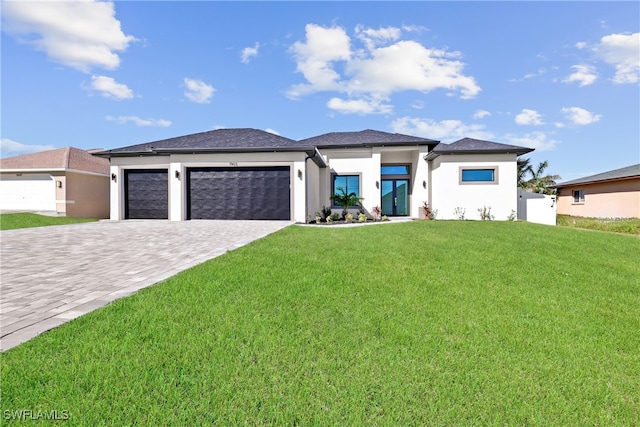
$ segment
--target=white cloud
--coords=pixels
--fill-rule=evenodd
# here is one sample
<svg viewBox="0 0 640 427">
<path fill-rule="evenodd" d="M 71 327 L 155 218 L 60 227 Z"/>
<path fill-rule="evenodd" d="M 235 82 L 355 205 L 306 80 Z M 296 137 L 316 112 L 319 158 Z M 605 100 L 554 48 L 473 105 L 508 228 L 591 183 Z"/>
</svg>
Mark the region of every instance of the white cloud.
<svg viewBox="0 0 640 427">
<path fill-rule="evenodd" d="M 594 123 L 600 120 L 601 115 L 596 115 L 582 108 L 578 107 L 569 107 L 565 108 L 562 108 L 562 112 L 565 114 L 566 118 L 574 124 L 579 125 L 586 125 Z"/>
<path fill-rule="evenodd" d="M 350 101 L 331 99 L 330 104 L 345 113 L 357 110 L 364 113 L 367 108 L 364 104 L 373 105 L 370 100 L 387 99 L 395 92 L 412 90 L 426 92 L 438 89 L 445 89 L 451 94 L 459 93 L 461 98 L 474 98 L 481 90 L 474 78 L 463 74 L 464 63 L 460 62 L 461 53 L 427 48 L 415 41 L 399 40 L 402 30 L 392 27 L 372 29 L 361 26 L 355 27 L 356 38 L 364 44 L 364 49 L 353 49 L 351 39 L 343 28 L 335 27 L 327 28 L 310 23 L 306 28 L 306 38 L 304 42 L 298 41 L 292 45 L 291 50 L 297 63 L 297 70 L 303 74 L 306 82 L 292 86 L 287 93 L 290 98 L 297 98 L 309 94 L 324 91 L 331 91 L 347 94 Z M 369 113 L 381 113 L 380 108 L 369 108 Z M 383 106 L 385 111 L 393 106 Z"/>
<path fill-rule="evenodd" d="M 510 82 L 521 82 L 525 80 L 541 76 L 545 74 L 546 74 L 547 70 L 543 68 L 542 68 L 537 71 L 537 72 L 533 73 L 529 73 L 525 75 L 521 78 L 513 78 L 508 81 Z"/>
<path fill-rule="evenodd" d="M 84 89 L 98 91 L 103 97 L 120 100 L 133 98 L 133 91 L 124 84 L 117 83 L 112 77 L 100 76 L 93 75 L 90 86 Z"/>
<path fill-rule="evenodd" d="M 558 143 L 558 141 L 548 138 L 544 132 L 537 131 L 526 134 L 520 136 L 512 134 L 506 134 L 506 142 L 509 144 L 527 147 L 536 149 L 538 151 L 549 151 L 555 149 Z"/>
<path fill-rule="evenodd" d="M 415 102 L 411 104 L 411 106 L 412 108 L 420 110 L 424 108 L 424 101 L 420 100 L 416 100 Z"/>
<path fill-rule="evenodd" d="M 542 117 L 537 111 L 528 109 L 523 109 L 522 112 L 515 117 L 515 122 L 520 125 L 540 125 L 544 124 Z"/>
<path fill-rule="evenodd" d="M 207 84 L 200 80 L 185 78 L 184 83 L 187 89 L 184 94 L 190 100 L 197 103 L 209 103 L 212 96 L 215 91 L 213 87 Z"/>
<path fill-rule="evenodd" d="M 266 132 L 276 135 L 280 136 L 280 133 L 273 129 L 269 128 L 265 129 Z"/>
<path fill-rule="evenodd" d="M 116 19 L 114 3 L 99 1 L 2 1 L 3 30 L 13 35 L 20 41 L 31 45 L 44 52 L 55 61 L 84 72 L 88 72 L 93 68 L 116 69 L 120 63 L 120 58 L 116 52 L 124 51 L 135 38 L 122 32 L 120 22 Z"/>
<path fill-rule="evenodd" d="M 297 70 L 303 74 L 308 83 L 295 85 L 287 93 L 292 98 L 296 98 L 310 93 L 328 90 L 343 90 L 339 81 L 340 76 L 333 68 L 333 61 L 348 61 L 351 56 L 350 40 L 344 29 L 337 27 L 326 28 L 313 24 L 307 24 L 306 29 L 306 42 L 297 41 L 292 45 L 291 49 L 297 62 Z"/>
<path fill-rule="evenodd" d="M 4 158 L 9 157 L 20 155 L 27 154 L 44 151 L 55 149 L 56 147 L 49 145 L 31 145 L 25 144 L 6 138 L 0 138 L 0 157 Z"/>
<path fill-rule="evenodd" d="M 491 114 L 489 111 L 483 110 L 478 110 L 474 113 L 473 118 L 476 119 L 483 119 L 483 118 L 491 116 Z"/>
<path fill-rule="evenodd" d="M 250 58 L 258 55 L 259 47 L 259 43 L 256 43 L 254 47 L 247 47 L 242 50 L 241 55 L 241 62 L 247 64 L 250 62 Z"/>
<path fill-rule="evenodd" d="M 426 27 L 418 25 L 402 25 L 402 30 L 406 32 L 413 32 L 420 33 L 425 32 L 430 30 Z"/>
<path fill-rule="evenodd" d="M 634 33 L 632 34 L 612 34 L 602 37 L 599 44 L 595 46 L 594 50 L 600 59 L 609 64 L 614 66 L 616 70 L 613 80 L 614 83 L 622 84 L 629 83 L 637 83 L 640 79 L 640 33 Z"/>
<path fill-rule="evenodd" d="M 167 120 L 161 119 L 143 119 L 136 116 L 120 116 L 116 117 L 110 116 L 106 116 L 105 119 L 109 121 L 112 121 L 118 124 L 126 124 L 130 122 L 138 126 L 166 127 L 171 126 L 172 122 Z"/>
<path fill-rule="evenodd" d="M 362 41 L 366 46 L 368 50 L 372 50 L 379 45 L 398 40 L 401 34 L 401 29 L 394 27 L 390 27 L 380 28 L 376 30 L 371 28 L 367 28 L 361 25 L 357 25 L 355 29 L 356 37 Z"/>
<path fill-rule="evenodd" d="M 495 138 L 493 134 L 485 130 L 485 126 L 480 124 L 466 124 L 458 120 L 443 120 L 439 122 L 427 118 L 423 119 L 419 118 L 403 117 L 393 121 L 391 125 L 394 132 L 423 137 L 442 141 L 443 142 L 451 142 L 466 137 L 488 140 Z"/>
<path fill-rule="evenodd" d="M 345 114 L 390 114 L 393 110 L 393 106 L 386 104 L 382 104 L 382 100 L 367 100 L 363 99 L 345 100 L 335 97 L 327 101 L 327 107 L 335 111 Z"/>
<path fill-rule="evenodd" d="M 472 77 L 465 76 L 462 72 L 464 64 L 456 59 L 462 55 L 458 52 L 448 52 L 443 50 L 429 49 L 414 41 L 400 41 L 390 46 L 377 48 L 371 52 L 369 57 L 363 58 L 355 58 L 347 64 L 347 72 L 354 77 L 349 82 L 349 89 L 353 91 L 387 95 L 397 91 L 414 90 L 428 92 L 437 89 L 445 89 L 453 92 L 458 90 L 463 98 L 473 98 L 480 92 L 480 88 Z"/>
<path fill-rule="evenodd" d="M 588 45 L 586 42 L 585 42 L 577 42 L 575 45 L 576 48 L 579 49 L 583 49 L 589 46 Z"/>
<path fill-rule="evenodd" d="M 595 71 L 595 67 L 590 65 L 573 65 L 571 68 L 575 71 L 562 81 L 566 83 L 578 82 L 580 87 L 589 85 L 595 82 L 597 75 Z"/>
</svg>

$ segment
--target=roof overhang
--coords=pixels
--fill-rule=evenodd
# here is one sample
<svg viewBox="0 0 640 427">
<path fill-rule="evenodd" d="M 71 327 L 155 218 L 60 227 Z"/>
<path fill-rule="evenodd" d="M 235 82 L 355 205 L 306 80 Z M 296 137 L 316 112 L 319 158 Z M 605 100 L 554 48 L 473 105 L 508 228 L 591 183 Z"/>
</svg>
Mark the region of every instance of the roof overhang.
<svg viewBox="0 0 640 427">
<path fill-rule="evenodd" d="M 550 186 L 550 188 L 562 188 L 567 187 L 580 186 L 594 184 L 606 183 L 610 182 L 623 181 L 636 179 L 640 179 L 640 175 L 636 175 L 632 176 L 629 176 L 613 178 L 606 179 L 592 180 L 587 181 L 573 182 L 561 183 Z"/>
<path fill-rule="evenodd" d="M 327 166 L 323 158 L 316 147 L 308 146 L 297 147 L 246 147 L 202 148 L 162 148 L 139 151 L 113 151 L 109 150 L 92 154 L 95 156 L 106 158 L 119 157 L 134 157 L 157 156 L 169 156 L 173 154 L 211 154 L 234 153 L 263 153 L 286 152 L 298 152 L 307 154 L 307 159 L 311 159 L 319 167 L 324 168 Z"/>
<path fill-rule="evenodd" d="M 432 160 L 442 155 L 450 155 L 473 154 L 509 154 L 522 155 L 534 151 L 534 149 L 525 148 L 527 149 L 517 150 L 467 150 L 431 151 L 423 158 L 428 161 Z"/>
<path fill-rule="evenodd" d="M 0 173 L 21 174 L 31 174 L 54 173 L 73 173 L 89 175 L 104 176 L 109 176 L 109 174 L 105 173 L 83 170 L 64 168 L 15 168 L 11 169 L 0 169 Z"/>
<path fill-rule="evenodd" d="M 410 147 L 431 146 L 435 146 L 439 144 L 438 140 L 433 142 L 417 143 L 413 142 L 401 143 L 392 143 L 386 142 L 374 143 L 332 144 L 319 144 L 317 147 L 320 149 L 337 149 L 348 148 L 352 149 L 356 148 L 369 148 L 378 147 L 397 148 Z"/>
</svg>

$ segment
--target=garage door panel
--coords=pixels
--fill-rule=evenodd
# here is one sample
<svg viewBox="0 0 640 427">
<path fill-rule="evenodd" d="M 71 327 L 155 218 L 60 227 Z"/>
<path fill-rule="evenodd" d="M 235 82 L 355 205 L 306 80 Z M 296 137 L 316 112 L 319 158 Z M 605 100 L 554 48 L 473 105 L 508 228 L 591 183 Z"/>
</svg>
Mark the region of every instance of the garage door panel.
<svg viewBox="0 0 640 427">
<path fill-rule="evenodd" d="M 290 172 L 289 167 L 241 168 L 194 168 L 188 169 L 188 218 L 193 219 L 265 219 L 290 220 Z"/>
<path fill-rule="evenodd" d="M 56 190 L 54 178 L 50 175 L 44 174 L 26 174 L 19 176 L 3 176 L 0 182 L 0 209 L 7 210 L 46 211 L 56 211 Z"/>
<path fill-rule="evenodd" d="M 168 171 L 165 169 L 153 169 L 149 170 L 125 170 L 125 218 L 130 219 L 168 219 Z"/>
</svg>

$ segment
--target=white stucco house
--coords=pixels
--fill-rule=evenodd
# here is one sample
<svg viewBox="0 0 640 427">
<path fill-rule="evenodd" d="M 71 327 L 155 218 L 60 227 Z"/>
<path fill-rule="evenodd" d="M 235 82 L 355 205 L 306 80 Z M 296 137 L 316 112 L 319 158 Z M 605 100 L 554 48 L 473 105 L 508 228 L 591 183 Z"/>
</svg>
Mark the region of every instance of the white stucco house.
<svg viewBox="0 0 640 427">
<path fill-rule="evenodd" d="M 434 140 L 372 130 L 330 133 L 298 141 L 255 129 L 221 129 L 99 152 L 94 155 L 110 159 L 110 218 L 114 220 L 152 218 L 180 221 L 195 219 L 267 219 L 306 222 L 325 206 L 331 206 L 331 197 L 339 186 L 362 197 L 362 207 L 370 213 L 375 206 L 381 207 L 383 215 L 421 218 L 423 202 L 428 202 L 437 213 L 437 219 L 457 219 L 463 210 L 467 219 L 480 219 L 479 208 L 489 207 L 496 220 L 505 220 L 517 210 L 517 156 L 533 150 L 528 148 L 466 138 L 448 145 Z M 332 206 L 337 213 L 341 207 Z"/>
</svg>

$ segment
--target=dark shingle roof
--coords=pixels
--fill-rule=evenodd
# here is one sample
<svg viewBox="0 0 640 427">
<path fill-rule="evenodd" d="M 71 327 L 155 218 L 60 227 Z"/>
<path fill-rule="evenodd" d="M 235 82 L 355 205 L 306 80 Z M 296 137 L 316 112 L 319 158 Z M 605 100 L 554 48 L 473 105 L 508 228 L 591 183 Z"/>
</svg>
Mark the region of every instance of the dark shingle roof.
<svg viewBox="0 0 640 427">
<path fill-rule="evenodd" d="M 98 154 L 103 156 L 123 154 L 142 154 L 156 152 L 179 152 L 192 150 L 200 152 L 209 150 L 213 151 L 246 149 L 248 151 L 259 151 L 259 149 L 268 149 L 290 147 L 296 141 L 261 130 L 245 128 L 242 129 L 221 129 L 193 134 L 135 145 L 105 151 Z"/>
<path fill-rule="evenodd" d="M 627 179 L 635 177 L 640 177 L 640 164 L 637 164 L 593 175 L 557 184 L 555 187 L 560 188 L 566 186 L 589 183 L 612 180 Z"/>
<path fill-rule="evenodd" d="M 534 149 L 518 146 L 468 138 L 465 138 L 449 144 L 440 143 L 427 155 L 427 159 L 430 160 L 435 158 L 442 154 L 472 154 L 495 153 L 511 153 L 519 155 L 525 154 L 534 150 Z"/>
<path fill-rule="evenodd" d="M 357 132 L 333 132 L 301 140 L 297 143 L 313 146 L 320 148 L 343 147 L 358 147 L 392 145 L 436 145 L 439 141 L 407 135 L 371 130 L 364 130 Z"/>
<path fill-rule="evenodd" d="M 0 169 L 5 170 L 28 170 L 32 169 L 49 170 L 72 170 L 90 172 L 107 175 L 109 171 L 109 160 L 98 158 L 93 156 L 87 151 L 72 147 L 66 147 L 57 149 L 6 158 L 0 160 Z"/>
</svg>

